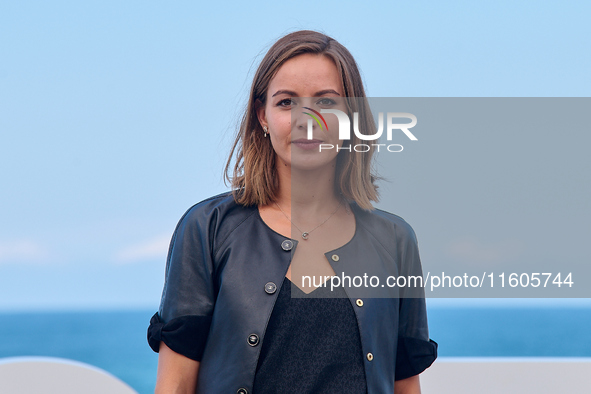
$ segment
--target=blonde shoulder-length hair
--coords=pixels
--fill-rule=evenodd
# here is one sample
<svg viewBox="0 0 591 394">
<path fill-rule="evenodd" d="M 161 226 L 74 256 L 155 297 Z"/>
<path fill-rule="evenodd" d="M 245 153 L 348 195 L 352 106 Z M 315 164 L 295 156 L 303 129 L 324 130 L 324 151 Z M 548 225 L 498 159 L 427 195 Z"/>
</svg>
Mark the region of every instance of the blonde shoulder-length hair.
<svg viewBox="0 0 591 394">
<path fill-rule="evenodd" d="M 247 206 L 254 205 L 264 206 L 276 200 L 279 184 L 275 160 L 275 153 L 269 139 L 264 137 L 263 131 L 256 114 L 257 101 L 264 105 L 266 101 L 268 86 L 280 67 L 288 60 L 302 54 L 317 54 L 326 56 L 334 62 L 341 77 L 350 117 L 352 112 L 359 112 L 359 129 L 368 134 L 375 132 L 375 123 L 369 111 L 361 76 L 354 58 L 345 47 L 332 38 L 319 32 L 305 30 L 291 33 L 281 38 L 271 47 L 262 60 L 254 76 L 247 106 L 225 167 L 225 178 L 231 185 L 236 203 Z M 373 210 L 371 201 L 378 201 L 378 194 L 375 182 L 377 178 L 372 171 L 372 151 L 359 152 L 340 150 L 337 157 L 335 184 L 335 192 L 364 209 Z M 352 132 L 351 140 L 346 142 L 345 146 L 358 144 L 362 141 Z M 230 175 L 234 154 L 236 154 L 232 175 Z"/>
</svg>

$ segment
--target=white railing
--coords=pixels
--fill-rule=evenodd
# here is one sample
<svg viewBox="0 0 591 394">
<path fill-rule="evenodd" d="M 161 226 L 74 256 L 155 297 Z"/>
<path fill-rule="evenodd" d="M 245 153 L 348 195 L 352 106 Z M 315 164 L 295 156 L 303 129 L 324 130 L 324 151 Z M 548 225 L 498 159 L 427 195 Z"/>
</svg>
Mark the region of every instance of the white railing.
<svg viewBox="0 0 591 394">
<path fill-rule="evenodd" d="M 591 358 L 440 358 L 429 368 L 421 374 L 421 380 L 422 394 L 530 394 L 591 394 Z"/>
</svg>

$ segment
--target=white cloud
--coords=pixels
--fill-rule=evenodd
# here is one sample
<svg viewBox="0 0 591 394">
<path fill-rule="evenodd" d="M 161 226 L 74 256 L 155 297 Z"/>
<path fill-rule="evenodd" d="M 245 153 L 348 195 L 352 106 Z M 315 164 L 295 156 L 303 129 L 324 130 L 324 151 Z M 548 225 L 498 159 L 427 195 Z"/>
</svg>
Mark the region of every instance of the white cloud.
<svg viewBox="0 0 591 394">
<path fill-rule="evenodd" d="M 0 241 L 0 263 L 30 263 L 34 264 L 47 262 L 49 255 L 47 249 L 32 240 L 20 239 L 21 240 Z"/>
<path fill-rule="evenodd" d="M 170 235 L 156 237 L 136 244 L 134 244 L 120 250 L 114 257 L 114 260 L 119 263 L 133 263 L 145 261 L 162 260 L 163 262 L 167 254 L 170 241 Z"/>
</svg>

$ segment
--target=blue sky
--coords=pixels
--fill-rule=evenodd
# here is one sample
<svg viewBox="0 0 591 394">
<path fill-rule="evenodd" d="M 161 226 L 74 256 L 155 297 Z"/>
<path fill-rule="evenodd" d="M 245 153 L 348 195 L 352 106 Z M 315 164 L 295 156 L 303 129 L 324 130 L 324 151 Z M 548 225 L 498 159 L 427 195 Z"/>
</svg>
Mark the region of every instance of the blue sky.
<svg viewBox="0 0 591 394">
<path fill-rule="evenodd" d="M 591 33 L 588 22 L 591 6 L 588 2 L 455 1 L 375 2 L 362 6 L 360 2 L 246 2 L 226 3 L 110 1 L 3 2 L 0 6 L 0 173 L 2 203 L 0 207 L 0 310 L 36 309 L 157 307 L 162 289 L 166 249 L 177 219 L 195 202 L 224 190 L 222 170 L 235 126 L 243 108 L 252 73 L 265 50 L 281 35 L 299 29 L 319 29 L 340 41 L 353 53 L 364 75 L 368 95 L 378 97 L 588 97 L 591 90 Z M 397 211 L 414 213 L 422 207 L 407 198 Z M 434 255 L 427 242 L 421 249 L 424 256 Z M 430 186 L 416 181 L 416 194 Z"/>
</svg>

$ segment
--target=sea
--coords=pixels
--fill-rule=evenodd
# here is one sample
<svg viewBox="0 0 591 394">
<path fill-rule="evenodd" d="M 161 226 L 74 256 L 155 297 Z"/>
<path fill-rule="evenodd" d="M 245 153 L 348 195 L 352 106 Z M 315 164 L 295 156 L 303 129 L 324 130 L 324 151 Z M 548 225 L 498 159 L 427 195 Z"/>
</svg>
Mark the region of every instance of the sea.
<svg viewBox="0 0 591 394">
<path fill-rule="evenodd" d="M 79 361 L 103 369 L 127 383 L 140 394 L 154 393 L 157 365 L 157 355 L 148 346 L 146 336 L 147 325 L 155 310 L 119 310 L 115 311 L 9 312 L 0 313 L 0 358 L 27 356 L 57 357 Z M 568 358 L 591 357 L 591 305 L 579 306 L 495 306 L 478 307 L 470 306 L 429 306 L 428 311 L 430 337 L 439 344 L 439 357 L 539 357 Z"/>
</svg>

